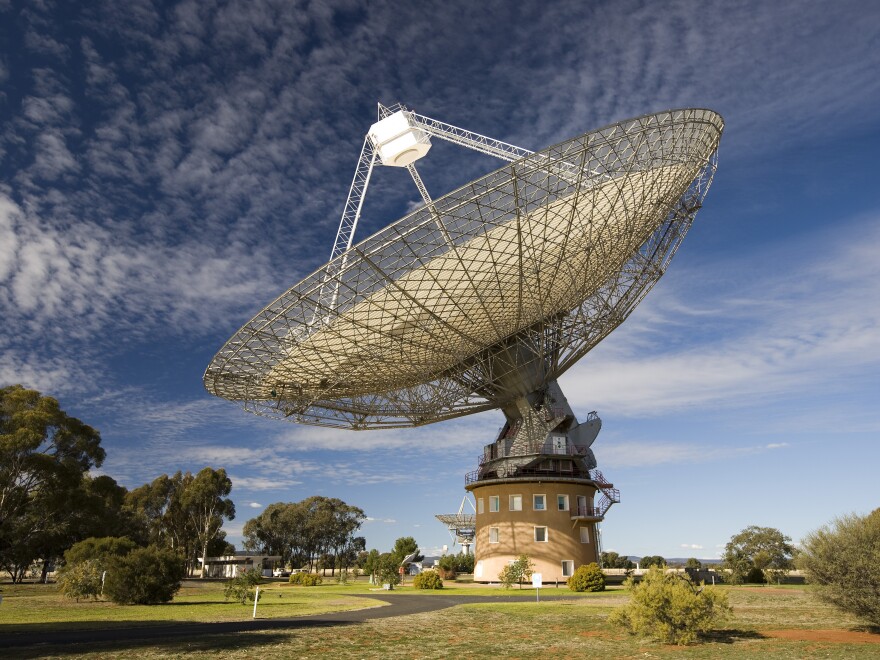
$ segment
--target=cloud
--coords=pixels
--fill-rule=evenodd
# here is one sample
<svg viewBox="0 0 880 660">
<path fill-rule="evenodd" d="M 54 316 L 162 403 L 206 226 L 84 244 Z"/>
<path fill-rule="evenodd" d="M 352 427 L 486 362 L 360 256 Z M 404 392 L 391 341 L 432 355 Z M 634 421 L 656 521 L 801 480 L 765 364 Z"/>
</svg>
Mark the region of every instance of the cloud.
<svg viewBox="0 0 880 660">
<path fill-rule="evenodd" d="M 280 490 L 286 490 L 303 483 L 298 480 L 287 478 L 280 478 L 253 476 L 248 476 L 232 473 L 230 477 L 234 487 L 238 491 L 257 491 Z M 257 508 L 262 505 L 252 506 L 257 503 L 250 503 L 251 508 Z"/>
<path fill-rule="evenodd" d="M 398 522 L 394 519 L 388 518 L 378 518 L 367 516 L 365 520 L 365 524 L 370 523 L 391 524 L 395 524 Z"/>
<path fill-rule="evenodd" d="M 880 242 L 880 218 L 852 220 L 865 240 L 856 243 L 820 233 L 791 246 L 773 246 L 708 266 L 700 264 L 690 272 L 679 270 L 644 302 L 641 308 L 605 342 L 561 380 L 572 404 L 624 415 L 654 415 L 700 406 L 744 407 L 809 394 L 820 397 L 836 390 L 846 391 L 855 379 L 872 375 L 880 365 L 880 308 L 865 303 L 880 298 L 880 264 L 865 246 Z"/>
<path fill-rule="evenodd" d="M 687 549 L 692 549 L 699 550 L 703 549 L 703 546 L 698 544 L 691 544 L 683 543 L 680 547 Z"/>
<path fill-rule="evenodd" d="M 788 443 L 772 443 L 767 445 L 755 446 L 704 445 L 650 441 L 616 441 L 607 445 L 600 442 L 593 447 L 599 461 L 604 466 L 615 468 L 629 468 L 674 463 L 701 463 L 725 460 L 735 457 L 761 453 L 788 446 Z"/>
<path fill-rule="evenodd" d="M 248 503 L 248 505 L 249 509 L 250 508 L 256 509 L 263 508 L 263 505 L 257 502 L 252 502 Z"/>
</svg>

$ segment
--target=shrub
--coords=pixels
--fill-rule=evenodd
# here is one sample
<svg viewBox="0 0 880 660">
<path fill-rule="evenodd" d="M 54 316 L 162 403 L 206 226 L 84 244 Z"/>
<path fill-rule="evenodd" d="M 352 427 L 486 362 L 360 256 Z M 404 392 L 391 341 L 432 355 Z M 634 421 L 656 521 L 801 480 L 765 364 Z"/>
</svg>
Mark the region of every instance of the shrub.
<svg viewBox="0 0 880 660">
<path fill-rule="evenodd" d="M 64 554 L 65 565 L 75 564 L 89 560 L 98 560 L 103 567 L 109 558 L 128 554 L 138 547 L 136 543 L 127 537 L 106 537 L 98 538 L 92 537 L 79 542 L 70 547 Z"/>
<path fill-rule="evenodd" d="M 432 570 L 427 570 L 415 576 L 413 582 L 413 586 L 417 589 L 443 589 L 443 581 L 440 575 L 436 572 Z"/>
<path fill-rule="evenodd" d="M 744 582 L 750 584 L 763 584 L 765 581 L 765 577 L 764 572 L 761 568 L 753 567 L 748 572 L 744 579 Z"/>
<path fill-rule="evenodd" d="M 645 574 L 641 582 L 636 585 L 631 577 L 623 584 L 632 591 L 630 602 L 613 612 L 609 621 L 622 627 L 632 634 L 646 635 L 662 642 L 674 644 L 687 644 L 695 641 L 698 633 L 709 631 L 724 619 L 730 612 L 727 595 L 712 588 L 698 587 L 686 576 L 672 573 L 667 575 L 662 569 L 655 567 Z"/>
<path fill-rule="evenodd" d="M 75 598 L 77 602 L 82 598 L 90 598 L 97 600 L 101 592 L 101 578 L 103 570 L 98 560 L 94 559 L 87 559 L 76 563 L 66 565 L 63 570 L 59 572 L 58 583 L 60 592 L 69 598 Z"/>
<path fill-rule="evenodd" d="M 605 579 L 603 574 L 597 563 L 594 562 L 589 564 L 579 566 L 573 575 L 567 579 L 567 584 L 570 590 L 577 592 L 597 592 L 605 590 Z"/>
<path fill-rule="evenodd" d="M 503 568 L 499 573 L 499 580 L 505 589 L 510 588 L 514 583 L 518 583 L 521 589 L 522 582 L 530 580 L 534 569 L 534 565 L 529 556 L 525 554 L 521 554 L 512 562 Z"/>
<path fill-rule="evenodd" d="M 244 605 L 249 601 L 253 601 L 255 594 L 255 588 L 262 580 L 260 569 L 250 569 L 241 573 L 227 582 L 224 589 L 224 594 L 225 600 L 233 599 Z"/>
<path fill-rule="evenodd" d="M 798 567 L 805 571 L 809 582 L 818 586 L 817 595 L 828 602 L 875 625 L 880 626 L 880 508 L 865 516 L 850 515 L 836 519 L 831 526 L 826 526 L 806 536 L 802 543 L 801 553 L 797 559 Z"/>
<path fill-rule="evenodd" d="M 301 572 L 290 575 L 289 582 L 291 584 L 303 586 L 316 586 L 322 584 L 323 580 L 321 576 L 317 574 L 305 573 Z"/>
<path fill-rule="evenodd" d="M 151 546 L 147 548 L 138 548 L 125 555 L 111 558 L 108 563 L 104 591 L 110 599 L 119 604 L 157 604 L 171 601 L 180 588 L 182 579 L 185 575 L 185 562 L 176 552 Z"/>
<path fill-rule="evenodd" d="M 59 588 L 62 594 L 78 601 L 82 598 L 90 598 L 97 600 L 102 590 L 102 576 L 112 558 L 126 555 L 137 547 L 134 541 L 125 537 L 110 537 L 96 538 L 92 537 L 75 544 L 64 553 L 64 564 L 60 569 L 58 575 Z"/>
</svg>

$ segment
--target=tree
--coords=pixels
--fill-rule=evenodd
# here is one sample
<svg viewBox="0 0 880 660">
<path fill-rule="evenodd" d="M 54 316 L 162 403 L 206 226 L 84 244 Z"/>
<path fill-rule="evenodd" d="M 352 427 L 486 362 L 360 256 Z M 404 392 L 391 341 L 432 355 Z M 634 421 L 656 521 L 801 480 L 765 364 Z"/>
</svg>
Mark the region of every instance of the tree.
<svg viewBox="0 0 880 660">
<path fill-rule="evenodd" d="M 823 599 L 842 609 L 875 625 L 880 627 L 880 507 L 866 516 L 850 515 L 841 517 L 806 536 L 797 559 L 798 567 L 805 571 L 809 582 L 818 586 L 816 593 Z"/>
<path fill-rule="evenodd" d="M 443 579 L 454 579 L 457 573 L 462 573 L 466 574 L 473 573 L 474 567 L 474 555 L 460 552 L 457 554 L 447 554 L 442 556 L 439 561 L 440 574 Z"/>
<path fill-rule="evenodd" d="M 243 531 L 246 549 L 281 555 L 283 563 L 298 567 L 308 566 L 310 571 L 314 571 L 321 557 L 327 557 L 326 562 L 334 571 L 337 566 L 346 568 L 353 563 L 358 554 L 365 546 L 365 539 L 353 536 L 366 518 L 362 509 L 347 504 L 337 498 L 314 496 L 297 503 L 275 503 L 268 506 L 259 516 L 246 522 Z"/>
<path fill-rule="evenodd" d="M 378 557 L 377 568 L 377 575 L 379 579 L 379 583 L 384 584 L 396 585 L 400 583 L 399 569 L 400 564 L 396 556 L 392 553 L 383 553 Z"/>
<path fill-rule="evenodd" d="M 517 558 L 502 569 L 499 573 L 499 580 L 504 588 L 510 588 L 514 583 L 518 583 L 521 590 L 522 583 L 530 580 L 535 566 L 530 557 L 525 554 L 521 554 Z"/>
<path fill-rule="evenodd" d="M 613 611 L 609 621 L 622 627 L 632 634 L 648 635 L 662 642 L 673 644 L 687 644 L 695 641 L 698 633 L 709 631 L 724 619 L 730 611 L 726 593 L 711 588 L 697 587 L 687 576 L 665 572 L 662 568 L 654 566 L 646 573 L 638 584 L 631 576 L 624 584 L 631 592 L 630 603 Z"/>
<path fill-rule="evenodd" d="M 201 578 L 206 575 L 209 544 L 215 539 L 223 524 L 224 519 L 234 519 L 235 513 L 234 503 L 226 497 L 231 491 L 232 484 L 224 469 L 215 470 L 205 466 L 188 484 L 181 496 L 181 504 L 188 517 L 194 531 L 202 559 Z"/>
<path fill-rule="evenodd" d="M 759 571 L 768 582 L 772 580 L 780 582 L 786 571 L 792 568 L 795 550 L 790 537 L 784 535 L 777 528 L 750 526 L 733 536 L 726 545 L 722 558 L 722 566 L 730 571 L 729 580 L 734 584 L 740 584 L 746 581 L 752 571 Z"/>
<path fill-rule="evenodd" d="M 642 557 L 639 563 L 640 568 L 645 569 L 653 567 L 665 568 L 667 565 L 666 559 L 661 556 L 657 555 L 658 556 L 648 556 Z"/>
<path fill-rule="evenodd" d="M 95 429 L 62 411 L 56 400 L 18 385 L 0 388 L 0 564 L 10 575 L 14 582 L 21 580 L 29 566 L 39 557 L 47 561 L 62 554 L 66 540 L 70 537 L 68 507 L 73 493 L 80 489 L 89 470 L 102 464 L 106 454 L 100 446 L 100 435 Z"/>
<path fill-rule="evenodd" d="M 183 494 L 193 479 L 193 474 L 178 472 L 170 477 L 166 474 L 159 476 L 150 483 L 133 490 L 126 495 L 126 507 L 134 517 L 144 541 L 148 544 L 177 551 L 186 558 L 191 568 L 194 564 L 197 541 L 194 527 L 182 504 Z"/>
<path fill-rule="evenodd" d="M 616 552 L 611 551 L 607 552 L 602 552 L 600 556 L 601 566 L 605 568 L 624 569 L 632 569 L 636 567 L 630 559 L 625 556 L 621 556 Z"/>
<path fill-rule="evenodd" d="M 685 564 L 685 568 L 698 570 L 702 569 L 702 563 L 695 558 L 688 558 Z"/>
<path fill-rule="evenodd" d="M 416 541 L 412 536 L 397 538 L 391 552 L 400 567 L 406 557 L 410 555 L 415 555 L 412 561 L 419 561 L 424 558 L 418 551 L 419 549 Z"/>
<path fill-rule="evenodd" d="M 372 584 L 376 584 L 378 575 L 380 570 L 380 552 L 376 549 L 371 549 L 363 558 L 363 563 L 361 567 L 365 574 L 369 575 Z"/>
<path fill-rule="evenodd" d="M 601 569 L 596 562 L 588 564 L 581 565 L 567 581 L 567 585 L 572 591 L 579 592 L 596 592 L 605 590 L 605 579 Z"/>
</svg>

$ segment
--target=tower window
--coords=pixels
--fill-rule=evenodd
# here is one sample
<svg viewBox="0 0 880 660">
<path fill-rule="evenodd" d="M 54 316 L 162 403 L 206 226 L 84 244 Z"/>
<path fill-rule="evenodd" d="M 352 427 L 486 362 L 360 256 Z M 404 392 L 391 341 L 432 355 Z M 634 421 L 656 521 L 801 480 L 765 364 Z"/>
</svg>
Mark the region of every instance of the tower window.
<svg viewBox="0 0 880 660">
<path fill-rule="evenodd" d="M 533 497 L 533 509 L 536 511 L 542 511 L 546 510 L 546 496 L 543 494 L 534 494 Z"/>
<path fill-rule="evenodd" d="M 547 527 L 543 527 L 536 526 L 534 529 L 534 540 L 537 542 L 548 542 L 548 534 Z"/>
<path fill-rule="evenodd" d="M 557 495 L 557 506 L 559 511 L 569 511 L 569 495 Z"/>
<path fill-rule="evenodd" d="M 522 495 L 509 495 L 509 511 L 522 511 Z"/>
<path fill-rule="evenodd" d="M 499 512 L 500 508 L 500 496 L 489 496 L 489 512 Z"/>
<path fill-rule="evenodd" d="M 499 543 L 499 527 L 489 527 L 489 543 Z"/>
<path fill-rule="evenodd" d="M 564 560 L 561 562 L 562 570 L 562 577 L 571 577 L 574 572 L 574 560 Z"/>
<path fill-rule="evenodd" d="M 477 503 L 477 513 L 479 514 L 483 514 L 484 512 L 484 499 L 482 498 L 478 498 Z"/>
<path fill-rule="evenodd" d="M 590 543 L 589 527 L 583 525 L 580 529 L 580 539 L 581 543 Z"/>
</svg>

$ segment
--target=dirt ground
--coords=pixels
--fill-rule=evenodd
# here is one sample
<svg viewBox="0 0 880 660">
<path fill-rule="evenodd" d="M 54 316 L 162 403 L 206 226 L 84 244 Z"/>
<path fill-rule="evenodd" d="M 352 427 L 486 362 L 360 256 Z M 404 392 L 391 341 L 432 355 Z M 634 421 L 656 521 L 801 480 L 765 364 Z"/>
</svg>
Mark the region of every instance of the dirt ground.
<svg viewBox="0 0 880 660">
<path fill-rule="evenodd" d="M 778 630 L 760 630 L 761 634 L 767 637 L 798 641 L 848 643 L 857 643 L 880 644 L 880 635 L 868 632 L 852 631 L 837 629 L 818 630 L 800 629 L 782 629 Z"/>
</svg>

